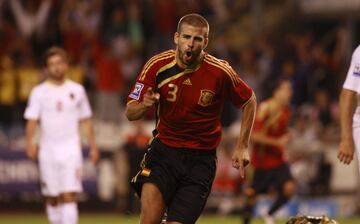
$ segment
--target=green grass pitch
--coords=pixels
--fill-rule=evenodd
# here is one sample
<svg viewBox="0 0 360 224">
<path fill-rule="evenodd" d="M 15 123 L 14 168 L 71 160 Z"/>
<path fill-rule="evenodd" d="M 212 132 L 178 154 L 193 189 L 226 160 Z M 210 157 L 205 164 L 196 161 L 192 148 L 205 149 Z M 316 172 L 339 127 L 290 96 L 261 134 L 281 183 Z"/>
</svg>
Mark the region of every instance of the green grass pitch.
<svg viewBox="0 0 360 224">
<path fill-rule="evenodd" d="M 139 223 L 139 216 L 126 216 L 114 213 L 110 214 L 81 214 L 79 224 L 135 224 Z M 23 224 L 47 224 L 47 220 L 45 214 L 31 214 L 16 212 L 17 213 L 4 214 L 0 214 L 0 223 Z M 234 216 L 227 216 L 225 217 L 209 215 L 202 215 L 196 224 L 241 224 L 240 217 Z M 360 224 L 360 216 L 359 218 L 343 219 L 336 219 L 341 224 Z M 253 224 L 261 224 L 263 223 L 260 219 L 255 219 Z M 285 220 L 277 220 L 277 224 L 285 224 Z"/>
</svg>

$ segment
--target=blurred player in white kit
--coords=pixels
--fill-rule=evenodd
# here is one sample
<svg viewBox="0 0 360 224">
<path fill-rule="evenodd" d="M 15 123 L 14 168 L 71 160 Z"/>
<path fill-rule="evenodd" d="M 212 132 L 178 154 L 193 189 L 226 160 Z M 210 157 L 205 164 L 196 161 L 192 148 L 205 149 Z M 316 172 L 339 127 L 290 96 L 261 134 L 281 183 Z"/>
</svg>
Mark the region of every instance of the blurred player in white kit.
<svg viewBox="0 0 360 224">
<path fill-rule="evenodd" d="M 99 158 L 99 151 L 95 142 L 91 118 L 92 112 L 84 89 L 81 85 L 69 80 L 65 78 L 65 73 L 68 67 L 68 61 L 66 53 L 62 48 L 56 47 L 50 47 L 45 54 L 45 64 L 48 77 L 44 82 L 36 86 L 32 91 L 30 97 L 24 116 L 27 121 L 26 128 L 26 152 L 29 158 L 38 162 L 39 166 L 41 186 L 41 191 L 45 198 L 47 216 L 50 224 L 74 224 L 78 223 L 78 211 L 76 194 L 82 191 L 81 175 L 82 163 L 82 158 L 81 143 L 79 133 L 80 124 L 84 129 L 84 132 L 87 138 L 90 149 L 90 158 L 95 165 Z M 38 125 L 40 132 L 39 146 L 36 145 L 33 139 Z"/>
<path fill-rule="evenodd" d="M 360 46 L 358 46 L 353 53 L 350 66 L 341 92 L 339 101 L 340 109 L 341 140 L 340 142 L 338 154 L 338 159 L 345 164 L 350 164 L 354 157 L 355 148 L 357 152 L 358 159 L 360 159 Z M 354 111 L 355 100 L 357 97 L 357 106 L 355 112 Z M 360 170 L 360 162 L 359 164 L 359 172 Z"/>
</svg>

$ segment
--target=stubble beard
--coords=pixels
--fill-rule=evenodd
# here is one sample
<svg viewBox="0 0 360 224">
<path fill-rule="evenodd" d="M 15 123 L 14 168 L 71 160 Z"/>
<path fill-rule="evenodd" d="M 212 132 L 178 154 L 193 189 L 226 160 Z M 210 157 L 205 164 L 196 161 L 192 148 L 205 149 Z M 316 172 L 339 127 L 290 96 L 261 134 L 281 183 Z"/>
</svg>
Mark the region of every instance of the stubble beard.
<svg viewBox="0 0 360 224">
<path fill-rule="evenodd" d="M 50 79 L 56 82 L 61 82 L 65 80 L 65 76 L 64 72 L 53 72 L 55 73 L 50 73 L 49 76 Z"/>
<path fill-rule="evenodd" d="M 190 60 L 186 60 L 187 55 L 186 51 L 181 51 L 179 50 L 180 59 L 182 63 L 183 64 L 187 66 L 187 67 L 191 67 L 195 65 L 199 60 L 199 57 L 202 51 L 194 52 L 192 50 L 191 55 L 191 56 Z"/>
</svg>

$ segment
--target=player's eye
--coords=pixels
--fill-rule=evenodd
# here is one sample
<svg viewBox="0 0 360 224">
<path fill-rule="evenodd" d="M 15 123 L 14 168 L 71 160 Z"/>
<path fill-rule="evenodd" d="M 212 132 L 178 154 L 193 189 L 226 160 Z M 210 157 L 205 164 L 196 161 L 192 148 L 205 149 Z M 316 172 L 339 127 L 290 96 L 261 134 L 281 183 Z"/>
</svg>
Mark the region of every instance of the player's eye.
<svg viewBox="0 0 360 224">
<path fill-rule="evenodd" d="M 204 39 L 200 37 L 195 37 L 194 40 L 200 42 Z"/>
</svg>

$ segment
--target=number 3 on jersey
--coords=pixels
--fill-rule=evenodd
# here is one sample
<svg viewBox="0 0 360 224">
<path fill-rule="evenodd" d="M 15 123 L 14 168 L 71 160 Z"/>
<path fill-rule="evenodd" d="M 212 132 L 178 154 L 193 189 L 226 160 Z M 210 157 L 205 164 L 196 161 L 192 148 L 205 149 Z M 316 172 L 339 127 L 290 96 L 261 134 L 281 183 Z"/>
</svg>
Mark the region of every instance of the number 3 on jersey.
<svg viewBox="0 0 360 224">
<path fill-rule="evenodd" d="M 177 85 L 171 83 L 169 84 L 168 85 L 169 89 L 168 94 L 168 98 L 167 96 L 166 100 L 172 102 L 176 101 L 177 96 L 176 95 L 176 94 L 178 90 L 178 89 Z"/>
</svg>

